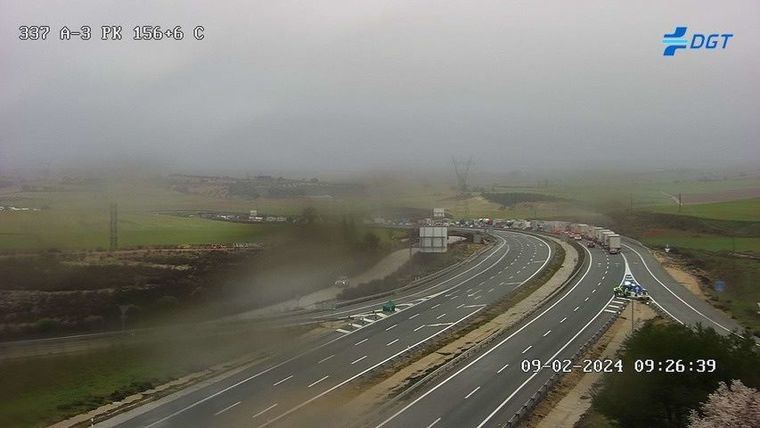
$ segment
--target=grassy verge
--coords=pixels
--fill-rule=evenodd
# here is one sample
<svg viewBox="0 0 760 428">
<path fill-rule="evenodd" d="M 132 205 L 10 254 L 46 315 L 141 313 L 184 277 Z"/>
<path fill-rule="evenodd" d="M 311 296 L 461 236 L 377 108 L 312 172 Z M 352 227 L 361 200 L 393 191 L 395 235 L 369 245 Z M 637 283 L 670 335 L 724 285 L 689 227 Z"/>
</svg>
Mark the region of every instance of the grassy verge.
<svg viewBox="0 0 760 428">
<path fill-rule="evenodd" d="M 757 304 L 760 300 L 760 287 L 758 287 L 758 278 L 760 278 L 760 260 L 740 257 L 722 252 L 689 249 L 681 250 L 679 256 L 688 264 L 703 273 L 700 277 L 702 289 L 709 298 L 714 306 L 730 313 L 740 323 L 756 336 L 760 338 L 760 317 Z M 726 285 L 723 291 L 716 290 L 715 285 L 720 280 Z"/>
<path fill-rule="evenodd" d="M 682 206 L 680 210 L 676 204 L 653 207 L 652 210 L 663 213 L 687 215 L 694 217 L 727 220 L 750 221 L 760 221 L 760 198 L 752 198 L 726 202 L 688 205 Z"/>
<path fill-rule="evenodd" d="M 757 285 L 757 278 L 760 278 L 760 261 L 757 257 L 760 253 L 760 221 L 748 221 L 726 220 L 660 213 L 642 212 L 614 214 L 616 230 L 629 236 L 636 237 L 649 246 L 656 248 L 671 247 L 671 255 L 678 258 L 682 265 L 696 269 L 703 290 L 713 305 L 731 314 L 737 321 L 756 335 L 760 335 L 760 317 L 757 313 L 757 304 L 760 300 L 760 289 Z M 717 281 L 725 282 L 725 291 L 716 291 L 714 286 Z"/>
<path fill-rule="evenodd" d="M 285 342 L 303 330 L 293 329 L 277 331 L 263 331 L 248 328 L 235 330 L 234 334 L 175 334 L 170 337 L 154 338 L 141 344 L 119 345 L 95 351 L 66 355 L 47 356 L 0 362 L 0 371 L 3 375 L 3 386 L 0 390 L 0 427 L 43 426 L 124 398 L 132 394 L 152 388 L 166 382 L 251 353 L 259 353 L 268 348 Z"/>
<path fill-rule="evenodd" d="M 402 369 L 415 363 L 431 353 L 465 336 L 469 333 L 479 328 L 503 313 L 516 304 L 530 295 L 549 280 L 563 264 L 565 257 L 564 248 L 550 240 L 551 247 L 554 254 L 543 271 L 524 284 L 515 292 L 503 297 L 502 299 L 486 308 L 464 325 L 448 334 L 444 335 L 432 340 L 425 345 L 416 349 L 409 355 L 373 377 L 367 379 L 366 384 L 377 384 Z M 405 386 L 398 391 L 406 390 L 437 369 L 446 363 L 442 361 L 440 365 L 428 367 L 426 371 L 413 378 L 409 378 Z M 353 388 L 357 390 L 364 388 L 360 385 Z"/>
</svg>

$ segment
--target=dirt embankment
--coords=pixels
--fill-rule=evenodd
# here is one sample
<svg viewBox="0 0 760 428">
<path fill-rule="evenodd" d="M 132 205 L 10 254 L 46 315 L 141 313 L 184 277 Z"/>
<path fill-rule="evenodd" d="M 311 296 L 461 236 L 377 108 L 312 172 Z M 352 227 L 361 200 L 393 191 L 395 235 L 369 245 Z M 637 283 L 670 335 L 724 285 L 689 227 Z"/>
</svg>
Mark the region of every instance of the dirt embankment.
<svg viewBox="0 0 760 428">
<path fill-rule="evenodd" d="M 707 301 L 708 297 L 702 289 L 701 283 L 697 275 L 704 277 L 704 274 L 686 266 L 684 263 L 680 263 L 665 254 L 658 252 L 654 252 L 654 254 L 659 263 L 663 266 L 670 276 L 692 293 L 703 300 Z"/>
<path fill-rule="evenodd" d="M 557 240 L 564 250 L 566 256 L 560 267 L 551 278 L 528 295 L 518 301 L 511 300 L 505 303 L 504 312 L 482 325 L 436 350 L 401 368 L 395 367 L 388 369 L 384 375 L 384 379 L 366 389 L 361 390 L 346 406 L 345 411 L 353 418 L 364 418 L 380 405 L 397 396 L 437 370 L 445 370 L 445 366 L 455 358 L 503 332 L 531 313 L 556 291 L 571 274 L 576 265 L 579 256 L 575 248 L 564 242 Z"/>
</svg>

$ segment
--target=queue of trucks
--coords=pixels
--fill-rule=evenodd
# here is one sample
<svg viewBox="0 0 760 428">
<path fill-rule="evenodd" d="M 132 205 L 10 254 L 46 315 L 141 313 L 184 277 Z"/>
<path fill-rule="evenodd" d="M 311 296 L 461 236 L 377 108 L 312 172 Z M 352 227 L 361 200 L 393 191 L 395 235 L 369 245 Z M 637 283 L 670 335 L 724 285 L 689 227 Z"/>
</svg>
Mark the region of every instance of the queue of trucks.
<svg viewBox="0 0 760 428">
<path fill-rule="evenodd" d="M 573 223 L 554 221 L 542 223 L 543 230 L 555 233 L 563 233 L 571 237 L 576 240 L 586 240 L 589 247 L 598 245 L 604 248 L 611 254 L 618 254 L 621 250 L 621 239 L 620 235 L 608 229 L 602 227 L 584 224 Z"/>
</svg>

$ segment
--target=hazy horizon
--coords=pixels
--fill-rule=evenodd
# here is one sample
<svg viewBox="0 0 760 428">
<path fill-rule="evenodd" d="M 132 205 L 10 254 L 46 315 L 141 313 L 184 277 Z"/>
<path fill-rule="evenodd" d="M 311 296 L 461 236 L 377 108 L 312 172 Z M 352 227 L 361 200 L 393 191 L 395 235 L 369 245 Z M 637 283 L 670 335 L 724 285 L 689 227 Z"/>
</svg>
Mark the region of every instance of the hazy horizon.
<svg viewBox="0 0 760 428">
<path fill-rule="evenodd" d="M 595 0 L 581 3 L 483 2 L 329 2 L 315 5 L 296 2 L 185 2 L 180 6 L 162 0 L 140 10 L 119 2 L 47 2 L 40 4 L 11 0 L 3 2 L 0 77 L 0 171 L 44 168 L 135 166 L 172 172 L 301 173 L 305 176 L 326 172 L 349 174 L 377 171 L 450 171 L 451 157 L 472 158 L 477 172 L 604 170 L 638 171 L 687 168 L 726 169 L 738 164 L 748 168 L 759 163 L 760 67 L 760 4 L 755 2 L 705 3 L 696 8 L 693 2 L 611 4 Z M 684 51 L 671 58 L 662 57 L 661 36 L 681 24 L 696 32 L 729 32 L 735 34 L 727 49 Z M 61 25 L 75 28 L 88 23 L 96 31 L 102 24 L 123 24 L 125 41 L 57 40 Z M 131 41 L 131 27 L 146 24 L 183 25 L 185 41 Z M 18 25 L 47 24 L 53 28 L 47 41 L 19 41 Z M 205 25 L 205 40 L 196 42 L 189 36 L 194 25 Z"/>
</svg>

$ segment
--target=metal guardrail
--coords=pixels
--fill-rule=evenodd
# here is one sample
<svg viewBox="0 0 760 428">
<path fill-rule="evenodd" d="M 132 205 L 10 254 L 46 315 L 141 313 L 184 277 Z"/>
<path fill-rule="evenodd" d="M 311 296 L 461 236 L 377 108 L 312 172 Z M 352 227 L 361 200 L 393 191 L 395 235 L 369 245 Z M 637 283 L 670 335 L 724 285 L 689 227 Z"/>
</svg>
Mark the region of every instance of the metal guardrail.
<svg viewBox="0 0 760 428">
<path fill-rule="evenodd" d="M 518 410 L 510 419 L 505 422 L 502 426 L 510 428 L 517 427 L 547 395 L 550 390 L 554 387 L 564 373 L 555 372 Z M 578 361 L 592 345 L 596 343 L 617 320 L 623 312 L 627 306 L 627 303 L 620 311 L 601 326 L 569 359 L 574 362 Z"/>
<path fill-rule="evenodd" d="M 559 286 L 542 300 L 541 302 L 527 312 L 511 326 L 502 330 L 498 330 L 475 345 L 458 355 L 448 362 L 434 370 L 397 395 L 386 402 L 375 414 L 383 414 L 389 408 L 394 406 L 399 401 L 407 397 L 422 386 L 427 384 L 435 379 L 452 370 L 481 350 L 487 345 L 507 333 L 511 332 L 523 321 L 529 318 L 565 289 L 568 285 L 574 281 L 582 269 L 586 257 L 586 253 L 582 251 L 578 251 L 579 256 L 575 266 L 569 277 Z M 570 245 L 577 246 L 574 242 L 569 242 Z M 541 236 L 540 234 L 532 233 L 527 234 Z M 551 237 L 555 239 L 561 239 L 556 237 Z"/>
<path fill-rule="evenodd" d="M 336 308 L 344 307 L 349 305 L 392 295 L 408 290 L 445 275 L 480 256 L 493 247 L 492 243 L 472 254 L 465 259 L 439 270 L 425 276 L 418 278 L 403 286 L 395 289 L 373 294 L 374 295 L 365 296 L 350 300 L 339 302 L 341 303 L 336 304 Z"/>
</svg>

